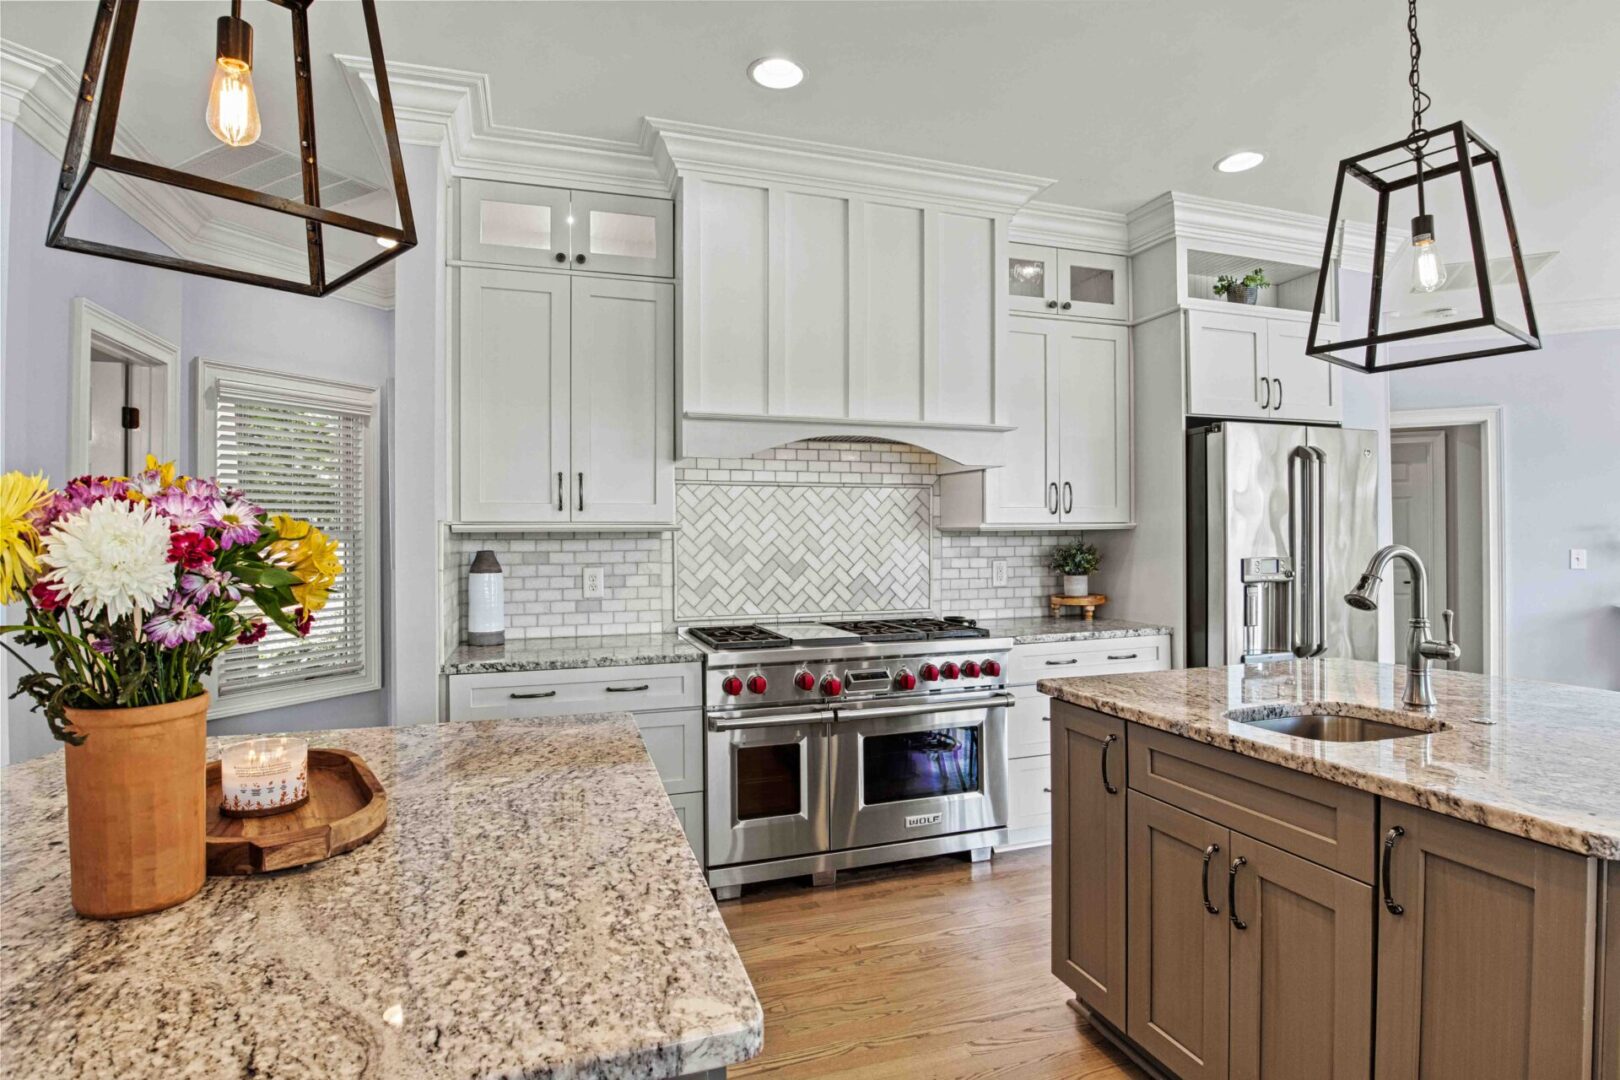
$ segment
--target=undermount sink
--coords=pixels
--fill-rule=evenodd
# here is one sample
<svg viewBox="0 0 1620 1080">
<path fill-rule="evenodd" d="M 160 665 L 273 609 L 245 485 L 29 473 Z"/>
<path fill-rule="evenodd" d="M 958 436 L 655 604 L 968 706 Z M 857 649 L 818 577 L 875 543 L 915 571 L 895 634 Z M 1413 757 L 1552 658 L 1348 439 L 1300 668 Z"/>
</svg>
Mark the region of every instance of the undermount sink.
<svg viewBox="0 0 1620 1080">
<path fill-rule="evenodd" d="M 1291 713 L 1278 715 L 1275 705 L 1232 710 L 1224 714 L 1227 720 L 1273 731 L 1294 737 L 1327 742 L 1364 742 L 1432 734 L 1447 729 L 1444 723 L 1426 717 L 1389 713 L 1384 710 L 1366 710 L 1389 717 L 1385 719 L 1362 715 L 1350 715 L 1336 711 L 1332 706 L 1306 705 Z"/>
</svg>

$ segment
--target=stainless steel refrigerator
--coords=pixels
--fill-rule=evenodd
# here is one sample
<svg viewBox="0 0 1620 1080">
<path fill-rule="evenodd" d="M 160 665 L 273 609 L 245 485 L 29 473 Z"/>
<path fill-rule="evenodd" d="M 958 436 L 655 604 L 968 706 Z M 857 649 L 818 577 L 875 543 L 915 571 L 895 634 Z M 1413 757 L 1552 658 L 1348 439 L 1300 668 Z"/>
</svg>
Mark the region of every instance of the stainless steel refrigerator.
<svg viewBox="0 0 1620 1080">
<path fill-rule="evenodd" d="M 1376 526 L 1378 479 L 1377 433 L 1371 430 L 1266 423 L 1222 422 L 1188 431 L 1188 666 L 1210 666 L 1316 656 L 1377 659 L 1377 620 L 1352 610 L 1342 600 L 1378 546 Z"/>
</svg>

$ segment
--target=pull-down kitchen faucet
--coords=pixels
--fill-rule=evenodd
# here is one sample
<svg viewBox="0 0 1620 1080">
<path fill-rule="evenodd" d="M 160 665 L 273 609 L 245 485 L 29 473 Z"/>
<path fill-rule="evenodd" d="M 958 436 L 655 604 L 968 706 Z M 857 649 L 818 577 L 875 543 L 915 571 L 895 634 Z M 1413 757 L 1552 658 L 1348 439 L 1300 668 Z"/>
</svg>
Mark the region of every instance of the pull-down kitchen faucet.
<svg viewBox="0 0 1620 1080">
<path fill-rule="evenodd" d="M 1428 616 L 1427 575 L 1425 567 L 1417 553 L 1405 545 L 1387 545 L 1375 553 L 1353 590 L 1343 597 L 1352 608 L 1371 612 L 1377 608 L 1376 592 L 1389 563 L 1398 558 L 1406 562 L 1414 574 L 1412 606 L 1407 653 L 1407 678 L 1402 702 L 1409 707 L 1432 709 L 1436 705 L 1429 666 L 1430 660 L 1455 661 L 1462 655 L 1453 634 L 1453 613 L 1449 608 L 1442 612 L 1447 640 L 1439 641 L 1429 639 L 1430 623 Z"/>
</svg>

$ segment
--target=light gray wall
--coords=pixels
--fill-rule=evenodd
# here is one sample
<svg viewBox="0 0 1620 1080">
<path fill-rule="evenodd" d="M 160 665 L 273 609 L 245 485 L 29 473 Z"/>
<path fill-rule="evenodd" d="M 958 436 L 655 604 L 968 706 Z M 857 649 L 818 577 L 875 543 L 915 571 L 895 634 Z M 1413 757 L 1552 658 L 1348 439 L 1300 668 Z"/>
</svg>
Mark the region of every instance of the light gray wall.
<svg viewBox="0 0 1620 1080">
<path fill-rule="evenodd" d="M 1482 358 L 1391 374 L 1392 407 L 1399 410 L 1494 405 L 1503 407 L 1502 460 L 1507 675 L 1620 690 L 1620 329 L 1550 336 L 1540 352 Z M 1569 570 L 1570 548 L 1586 548 L 1589 570 Z"/>
</svg>

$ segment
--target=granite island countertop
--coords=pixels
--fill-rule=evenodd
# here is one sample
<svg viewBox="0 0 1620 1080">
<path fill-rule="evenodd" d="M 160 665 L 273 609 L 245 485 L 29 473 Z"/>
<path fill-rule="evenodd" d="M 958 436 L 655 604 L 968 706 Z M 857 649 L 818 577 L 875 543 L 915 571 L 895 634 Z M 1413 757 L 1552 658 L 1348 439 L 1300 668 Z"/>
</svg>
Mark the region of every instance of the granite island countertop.
<svg viewBox="0 0 1620 1080">
<path fill-rule="evenodd" d="M 1041 680 L 1037 689 L 1058 699 L 1400 801 L 1572 851 L 1613 859 L 1620 858 L 1620 692 L 1436 670 L 1432 680 L 1439 705 L 1432 714 L 1402 708 L 1405 666 L 1332 659 Z M 1223 717 L 1236 707 L 1259 706 L 1262 714 L 1289 715 L 1304 703 L 1328 703 L 1336 713 L 1378 718 L 1380 712 L 1402 714 L 1409 724 L 1435 719 L 1445 730 L 1379 741 L 1334 743 L 1289 736 Z"/>
<path fill-rule="evenodd" d="M 762 1009 L 630 716 L 609 714 L 310 733 L 312 744 L 352 749 L 367 761 L 390 794 L 389 825 L 370 845 L 310 867 L 266 876 L 209 879 L 196 899 L 167 911 L 112 923 L 78 919 L 70 908 L 62 753 L 4 769 L 0 821 L 4 844 L 0 894 L 0 1072 L 32 1077 L 426 1077 L 660 1078 L 729 1065 L 754 1057 L 762 1045 Z"/>
</svg>

